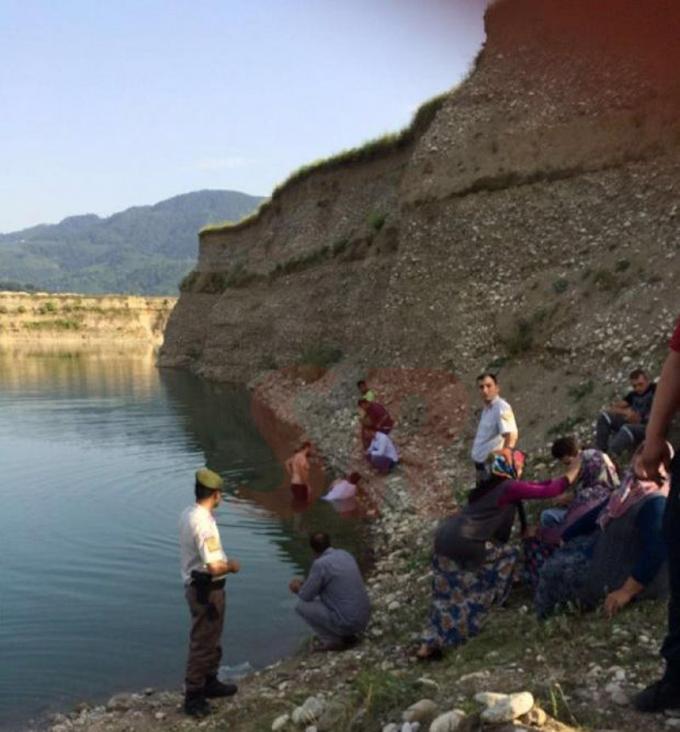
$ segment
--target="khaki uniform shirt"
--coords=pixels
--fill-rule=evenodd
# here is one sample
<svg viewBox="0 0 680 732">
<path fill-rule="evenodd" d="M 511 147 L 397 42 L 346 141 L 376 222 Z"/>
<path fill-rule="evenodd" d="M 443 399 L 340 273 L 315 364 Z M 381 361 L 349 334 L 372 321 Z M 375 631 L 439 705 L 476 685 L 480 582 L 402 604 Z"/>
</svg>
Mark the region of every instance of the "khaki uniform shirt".
<svg viewBox="0 0 680 732">
<path fill-rule="evenodd" d="M 185 585 L 189 585 L 191 581 L 191 572 L 195 570 L 206 571 L 206 564 L 222 561 L 226 562 L 227 558 L 222 548 L 219 532 L 214 517 L 209 510 L 198 504 L 194 504 L 183 511 L 179 521 L 179 536 L 181 563 L 181 576 Z M 225 575 L 212 577 L 214 581 L 222 579 Z"/>
</svg>

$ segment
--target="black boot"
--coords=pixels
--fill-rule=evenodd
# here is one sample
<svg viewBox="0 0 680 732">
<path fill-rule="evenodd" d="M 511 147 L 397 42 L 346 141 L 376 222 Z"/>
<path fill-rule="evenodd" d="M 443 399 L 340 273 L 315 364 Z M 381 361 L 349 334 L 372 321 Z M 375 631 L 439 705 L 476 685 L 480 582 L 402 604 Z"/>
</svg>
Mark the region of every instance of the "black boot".
<svg viewBox="0 0 680 732">
<path fill-rule="evenodd" d="M 207 676 L 203 694 L 208 698 L 214 698 L 232 696 L 237 692 L 238 688 L 235 684 L 225 684 L 219 681 L 216 675 Z"/>
<path fill-rule="evenodd" d="M 633 705 L 639 712 L 660 713 L 667 709 L 675 709 L 680 708 L 680 682 L 664 677 L 646 687 L 633 698 Z"/>
<path fill-rule="evenodd" d="M 184 713 L 192 717 L 201 718 L 208 716 L 213 710 L 206 700 L 204 692 L 200 691 L 201 692 L 188 692 L 185 694 L 184 709 Z"/>
</svg>

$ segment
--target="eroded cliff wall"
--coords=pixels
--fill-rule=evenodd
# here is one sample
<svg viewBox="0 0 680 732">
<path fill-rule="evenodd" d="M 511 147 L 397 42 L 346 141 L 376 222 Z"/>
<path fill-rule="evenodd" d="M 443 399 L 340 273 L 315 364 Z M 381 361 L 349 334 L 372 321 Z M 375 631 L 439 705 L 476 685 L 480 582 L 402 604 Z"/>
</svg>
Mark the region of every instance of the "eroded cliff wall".
<svg viewBox="0 0 680 732">
<path fill-rule="evenodd" d="M 365 160 L 318 170 L 278 192 L 262 215 L 240 226 L 202 234 L 199 262 L 170 320 L 160 363 L 188 367 L 210 378 L 244 380 L 267 368 L 293 363 L 321 344 L 334 345 L 363 368 L 389 366 L 448 368 L 465 377 L 488 365 L 503 366 L 504 380 L 524 394 L 538 381 L 542 418 L 556 420 L 567 396 L 581 384 L 617 382 L 633 364 L 657 368 L 673 318 L 680 311 L 678 237 L 680 226 L 680 88 L 678 83 L 680 4 L 665 0 L 615 0 L 559 2 L 555 0 L 503 0 L 487 11 L 487 42 L 468 80 L 448 95 L 407 144 Z"/>
<path fill-rule="evenodd" d="M 176 298 L 125 296 L 98 296 L 58 293 L 0 292 L 0 347 L 27 344 L 39 344 L 48 347 L 74 347 L 87 344 L 121 347 L 128 345 L 156 347 L 162 343 L 163 335 L 170 313 L 176 302 Z"/>
</svg>

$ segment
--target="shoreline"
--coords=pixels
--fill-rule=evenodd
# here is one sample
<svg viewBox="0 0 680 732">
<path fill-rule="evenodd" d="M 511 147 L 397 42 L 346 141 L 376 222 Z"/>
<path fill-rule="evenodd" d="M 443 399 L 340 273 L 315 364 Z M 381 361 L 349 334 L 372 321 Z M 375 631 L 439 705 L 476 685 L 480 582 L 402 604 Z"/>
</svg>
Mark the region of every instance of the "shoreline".
<svg viewBox="0 0 680 732">
<path fill-rule="evenodd" d="M 459 433 L 427 415 L 418 423 L 394 394 L 411 382 L 391 384 L 369 377 L 385 404 L 399 416 L 394 438 L 402 452 L 403 464 L 387 477 L 372 476 L 363 486 L 370 504 L 366 543 L 375 559 L 366 580 L 373 607 L 372 619 L 362 642 L 351 650 L 334 654 L 316 654 L 304 649 L 240 680 L 238 696 L 213 704 L 215 713 L 203 721 L 190 720 L 181 711 L 182 694 L 179 690 L 115 695 L 104 705 L 81 705 L 69 714 L 54 715 L 41 729 L 64 732 L 74 729 L 117 732 L 125 730 L 216 730 L 245 731 L 310 729 L 310 725 L 293 723 L 306 700 L 315 697 L 318 714 L 311 721 L 316 732 L 349 730 L 426 731 L 432 716 L 457 709 L 467 713 L 465 730 L 482 729 L 479 714 L 483 707 L 473 699 L 478 691 L 511 692 L 530 691 L 552 717 L 523 721 L 523 728 L 564 732 L 573 728 L 634 730 L 655 720 L 639 716 L 624 706 L 629 690 L 656 673 L 659 663 L 655 647 L 661 636 L 663 609 L 650 603 L 625 613 L 613 624 L 596 615 L 539 624 L 530 613 L 530 596 L 518 590 L 509 607 L 495 609 L 481 636 L 447 655 L 442 663 L 416 665 L 411 653 L 425 622 L 431 582 L 429 567 L 432 531 L 437 520 L 456 506 L 451 487 L 467 485 L 472 477 L 466 461 L 466 442 L 460 438 L 465 419 L 458 419 Z M 283 426 L 300 428 L 322 453 L 329 477 L 360 465 L 362 474 L 370 474 L 357 449 L 354 384 L 359 372 L 347 365 L 310 382 L 294 371 L 264 373 L 249 385 L 254 400 L 261 401 Z M 421 719 L 422 726 L 403 727 L 402 715 L 413 702 L 432 699 L 437 710 Z M 448 439 L 425 454 L 429 463 L 417 459 L 420 444 L 442 428 Z M 451 384 L 442 383 L 430 396 L 437 403 Z M 427 483 L 413 484 L 420 470 Z"/>
</svg>

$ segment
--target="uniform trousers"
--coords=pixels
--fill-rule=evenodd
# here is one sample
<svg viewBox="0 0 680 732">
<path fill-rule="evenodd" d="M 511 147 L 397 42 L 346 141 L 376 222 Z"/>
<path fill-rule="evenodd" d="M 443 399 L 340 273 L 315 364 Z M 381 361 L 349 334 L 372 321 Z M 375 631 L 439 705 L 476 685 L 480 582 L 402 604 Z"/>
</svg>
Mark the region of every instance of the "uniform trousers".
<svg viewBox="0 0 680 732">
<path fill-rule="evenodd" d="M 680 685 L 680 456 L 676 455 L 671 467 L 671 488 L 666 504 L 664 519 L 664 533 L 668 548 L 668 561 L 670 592 L 668 611 L 668 631 L 662 646 L 661 653 L 666 662 L 666 677 Z"/>
<path fill-rule="evenodd" d="M 222 654 L 221 639 L 223 629 L 225 612 L 225 592 L 223 588 L 210 590 L 207 604 L 198 603 L 195 586 L 188 586 L 185 593 L 192 619 L 190 634 L 189 650 L 185 678 L 185 691 L 189 694 L 199 692 L 204 688 L 207 677 L 217 675 Z"/>
</svg>

